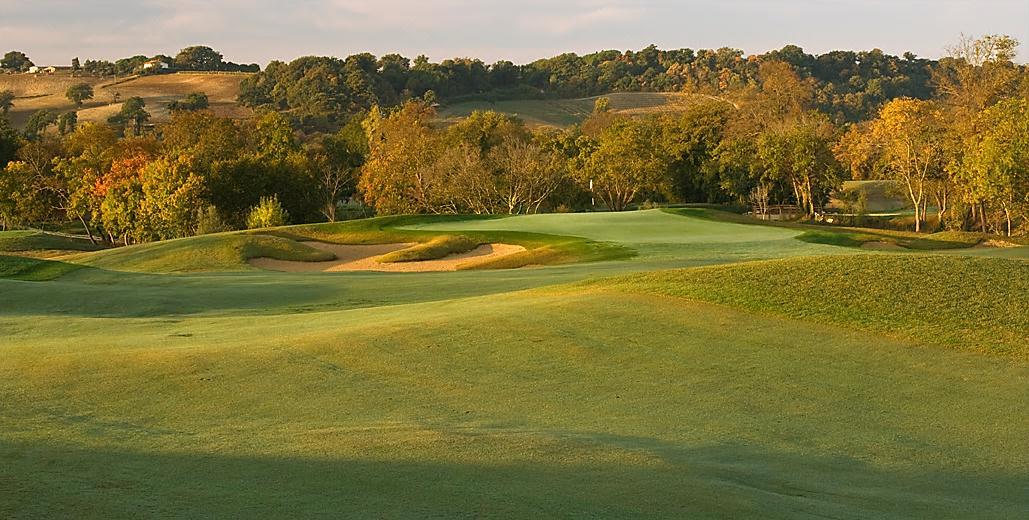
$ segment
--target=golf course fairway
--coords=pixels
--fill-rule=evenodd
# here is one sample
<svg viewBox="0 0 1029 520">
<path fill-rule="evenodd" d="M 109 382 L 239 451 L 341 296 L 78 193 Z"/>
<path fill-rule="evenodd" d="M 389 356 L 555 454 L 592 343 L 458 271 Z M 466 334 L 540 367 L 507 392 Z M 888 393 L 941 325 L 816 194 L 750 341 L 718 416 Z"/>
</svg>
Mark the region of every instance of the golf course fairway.
<svg viewBox="0 0 1029 520">
<path fill-rule="evenodd" d="M 1025 518 L 1029 513 L 1029 250 L 874 251 L 802 241 L 800 229 L 729 222 L 659 210 L 618 213 L 556 214 L 496 218 L 412 217 L 220 234 L 96 252 L 53 244 L 60 256 L 0 256 L 0 518 Z M 251 266 L 252 258 L 313 262 L 333 259 L 304 241 L 346 244 L 420 243 L 410 254 L 429 258 L 486 244 L 513 244 L 526 250 L 484 266 L 447 272 L 275 272 Z"/>
</svg>

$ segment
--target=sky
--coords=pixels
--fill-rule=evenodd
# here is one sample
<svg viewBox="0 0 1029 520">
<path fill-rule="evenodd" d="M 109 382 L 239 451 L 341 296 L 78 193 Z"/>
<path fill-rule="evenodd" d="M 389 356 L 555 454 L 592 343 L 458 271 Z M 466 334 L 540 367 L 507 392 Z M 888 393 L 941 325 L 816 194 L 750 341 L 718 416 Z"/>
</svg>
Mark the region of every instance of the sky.
<svg viewBox="0 0 1029 520">
<path fill-rule="evenodd" d="M 0 0 L 0 49 L 24 50 L 38 65 L 69 64 L 73 56 L 84 59 L 113 59 L 135 55 L 175 54 L 182 47 L 197 44 L 211 45 L 233 62 L 265 64 L 272 59 L 287 60 L 306 55 L 344 56 L 364 51 L 379 55 L 396 51 L 411 58 L 423 53 L 434 61 L 455 57 L 474 57 L 490 63 L 502 59 L 522 63 L 566 52 L 586 53 L 604 49 L 640 49 L 652 43 L 663 49 L 735 47 L 753 55 L 794 43 L 815 54 L 837 49 L 864 50 L 879 48 L 894 55 L 909 51 L 923 57 L 938 58 L 962 35 L 1008 34 L 1024 42 L 1018 60 L 1025 63 L 1029 57 L 1029 0 L 590 0 L 483 0 L 477 1 L 427 0 Z"/>
</svg>

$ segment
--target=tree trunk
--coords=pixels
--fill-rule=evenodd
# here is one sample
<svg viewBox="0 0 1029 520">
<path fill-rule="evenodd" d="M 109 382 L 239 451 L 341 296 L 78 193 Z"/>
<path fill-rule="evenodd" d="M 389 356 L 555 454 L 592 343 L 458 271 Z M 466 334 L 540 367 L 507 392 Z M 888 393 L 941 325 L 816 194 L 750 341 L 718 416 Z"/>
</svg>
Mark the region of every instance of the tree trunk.
<svg viewBox="0 0 1029 520">
<path fill-rule="evenodd" d="M 97 243 L 88 225 L 84 219 L 80 214 L 78 218 L 84 229 L 85 230 L 90 241 L 94 245 L 98 244 Z"/>
</svg>

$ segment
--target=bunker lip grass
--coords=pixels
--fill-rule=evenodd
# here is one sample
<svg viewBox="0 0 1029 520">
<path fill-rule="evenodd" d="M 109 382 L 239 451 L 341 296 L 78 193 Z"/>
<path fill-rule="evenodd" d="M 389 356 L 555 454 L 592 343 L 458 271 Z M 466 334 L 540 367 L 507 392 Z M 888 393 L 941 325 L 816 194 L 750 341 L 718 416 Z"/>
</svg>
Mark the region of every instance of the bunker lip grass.
<svg viewBox="0 0 1029 520">
<path fill-rule="evenodd" d="M 335 260 L 314 262 L 292 261 L 260 257 L 247 260 L 250 265 L 266 270 L 286 272 L 339 272 L 362 271 L 395 272 L 440 272 L 474 268 L 479 265 L 527 250 L 522 246 L 506 244 L 482 244 L 464 252 L 450 254 L 434 259 L 387 262 L 382 260 L 391 253 L 406 250 L 417 244 L 410 243 L 363 245 L 343 245 L 312 241 L 303 244 L 335 255 Z"/>
</svg>

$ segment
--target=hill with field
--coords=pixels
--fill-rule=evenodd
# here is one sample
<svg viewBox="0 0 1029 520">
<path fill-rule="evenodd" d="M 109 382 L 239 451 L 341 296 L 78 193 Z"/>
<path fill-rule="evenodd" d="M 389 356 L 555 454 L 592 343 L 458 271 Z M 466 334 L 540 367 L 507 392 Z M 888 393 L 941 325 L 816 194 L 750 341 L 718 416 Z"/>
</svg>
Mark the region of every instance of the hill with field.
<svg viewBox="0 0 1029 520">
<path fill-rule="evenodd" d="M 829 233 L 858 234 L 857 230 L 819 229 L 825 240 L 811 241 L 812 227 L 762 223 L 704 208 L 490 218 L 455 216 L 396 217 L 225 233 L 93 252 L 68 237 L 19 231 L 0 236 L 0 317 L 4 354 L 0 359 L 0 517 L 181 517 L 214 516 L 509 517 L 1015 518 L 1029 508 L 1024 476 L 1029 472 L 1029 421 L 1023 411 L 1029 374 L 1029 247 L 983 248 L 954 237 L 919 244 L 923 249 L 868 250 Z M 260 257 L 311 265 L 330 263 L 345 249 L 322 249 L 319 244 L 356 248 L 399 243 L 405 248 L 374 257 L 380 263 L 440 261 L 487 244 L 512 244 L 524 249 L 494 265 L 443 272 L 283 271 L 260 268 Z M 911 246 L 910 236 L 868 229 Z M 10 254 L 33 250 L 35 258 Z"/>
<path fill-rule="evenodd" d="M 722 100 L 713 96 L 678 93 L 630 92 L 618 92 L 605 95 L 572 99 L 539 99 L 484 101 L 469 101 L 446 104 L 440 108 L 439 115 L 440 119 L 447 122 L 453 122 L 466 117 L 475 111 L 494 111 L 520 118 L 530 127 L 545 127 L 564 128 L 583 121 L 592 113 L 596 100 L 601 97 L 609 98 L 611 111 L 618 114 L 633 115 L 680 112 L 695 104 Z"/>
<path fill-rule="evenodd" d="M 182 72 L 177 73 L 117 78 L 100 78 L 88 76 L 72 76 L 70 72 L 60 71 L 54 74 L 0 74 L 0 91 L 11 90 L 15 95 L 14 104 L 9 115 L 15 125 L 21 127 L 35 111 L 46 109 L 59 113 L 76 110 L 75 105 L 64 94 L 70 86 L 80 83 L 87 83 L 94 88 L 94 99 L 85 102 L 78 110 L 79 121 L 105 121 L 120 110 L 121 104 L 130 97 L 141 97 L 145 102 L 154 122 L 167 121 L 170 115 L 166 106 L 168 102 L 178 100 L 193 92 L 202 92 L 208 95 L 211 110 L 217 114 L 226 117 L 248 117 L 252 111 L 237 104 L 240 82 L 247 74 L 241 73 Z"/>
</svg>

